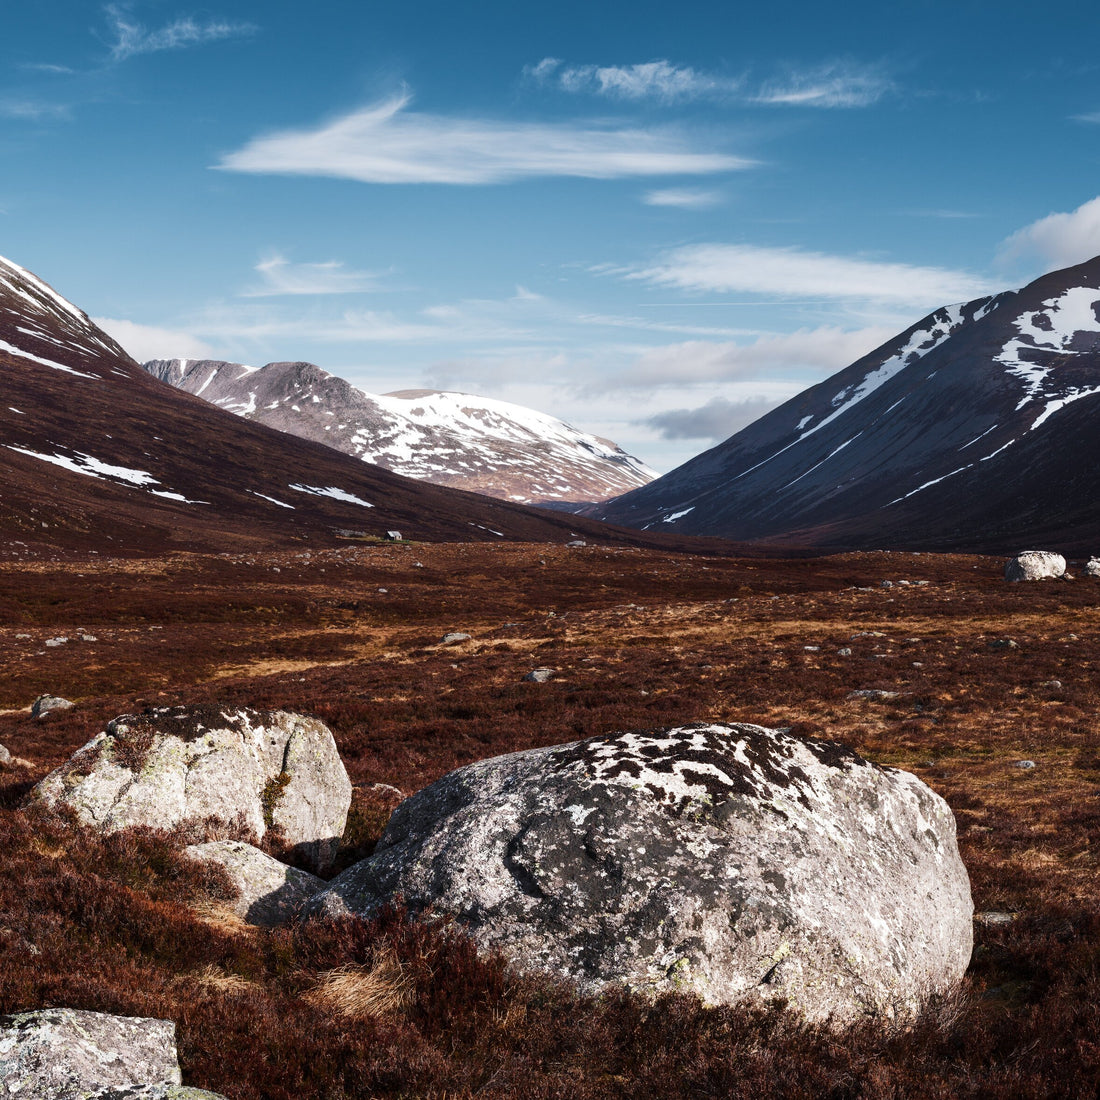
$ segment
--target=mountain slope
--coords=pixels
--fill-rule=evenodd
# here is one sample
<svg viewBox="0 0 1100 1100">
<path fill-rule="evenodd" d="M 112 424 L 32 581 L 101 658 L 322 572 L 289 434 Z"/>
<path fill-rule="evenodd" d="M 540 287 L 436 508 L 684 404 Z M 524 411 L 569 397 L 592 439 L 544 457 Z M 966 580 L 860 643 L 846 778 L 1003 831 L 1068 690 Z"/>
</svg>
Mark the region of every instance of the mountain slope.
<svg viewBox="0 0 1100 1100">
<path fill-rule="evenodd" d="M 1100 259 L 1044 276 L 1023 289 L 940 309 L 853 365 L 799 395 L 724 442 L 646 486 L 585 513 L 630 526 L 817 547 L 1012 550 L 1029 543 L 1054 543 L 1073 553 L 1100 550 L 1100 503 L 1092 483 L 1100 450 L 1100 264 Z"/>
<path fill-rule="evenodd" d="M 173 549 L 227 549 L 284 544 L 304 538 L 334 540 L 342 530 L 381 536 L 393 529 L 410 538 L 461 541 L 508 539 L 565 541 L 574 536 L 623 541 L 598 524 L 406 479 L 321 446 L 240 418 L 154 380 L 78 309 L 25 269 L 0 258 L 0 537 L 48 546 L 134 552 Z"/>
<path fill-rule="evenodd" d="M 275 362 L 258 369 L 222 361 L 173 359 L 148 361 L 143 368 L 157 378 L 249 419 L 321 443 L 402 475 L 524 503 L 605 500 L 651 481 L 655 473 L 610 442 L 585 434 L 550 416 L 506 402 L 458 393 L 416 390 L 380 395 L 367 394 L 309 362 Z"/>
</svg>

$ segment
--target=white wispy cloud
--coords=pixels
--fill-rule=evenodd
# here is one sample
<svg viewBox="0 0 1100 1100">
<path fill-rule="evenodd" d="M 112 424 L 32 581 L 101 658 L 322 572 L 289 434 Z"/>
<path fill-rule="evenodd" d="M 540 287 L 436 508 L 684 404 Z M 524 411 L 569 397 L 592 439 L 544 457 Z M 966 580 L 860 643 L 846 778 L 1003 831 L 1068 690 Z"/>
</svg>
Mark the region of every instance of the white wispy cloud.
<svg viewBox="0 0 1100 1100">
<path fill-rule="evenodd" d="M 492 184 L 527 178 L 561 176 L 603 179 L 664 175 L 708 174 L 750 167 L 753 162 L 729 154 L 698 149 L 684 134 L 671 128 L 645 130 L 617 128 L 611 125 L 530 123 L 458 118 L 408 111 L 410 95 L 402 94 L 312 129 L 285 131 L 255 138 L 238 151 L 225 155 L 216 167 L 236 172 L 334 177 L 376 183 Z"/>
<path fill-rule="evenodd" d="M 156 29 L 149 29 L 134 19 L 126 6 L 114 4 L 104 7 L 115 40 L 110 46 L 111 60 L 118 62 L 137 55 L 184 48 L 252 34 L 257 29 L 251 24 L 217 19 L 201 22 L 191 17 L 183 17 Z"/>
<path fill-rule="evenodd" d="M 1003 242 L 998 251 L 997 262 L 1002 266 L 1018 264 L 1048 272 L 1086 261 L 1100 254 L 1100 196 L 1084 203 L 1072 211 L 1052 213 L 1015 232 Z"/>
<path fill-rule="evenodd" d="M 188 331 L 143 324 L 124 319 L 92 317 L 92 321 L 111 336 L 138 362 L 145 362 L 152 359 L 187 358 L 199 359 L 213 357 L 213 350 L 207 342 Z"/>
<path fill-rule="evenodd" d="M 0 97 L 0 117 L 33 121 L 38 121 L 49 118 L 68 118 L 72 110 L 68 105 L 28 98 L 14 98 Z"/>
<path fill-rule="evenodd" d="M 717 441 L 726 439 L 778 406 L 782 401 L 758 395 L 736 400 L 720 396 L 713 397 L 700 407 L 667 410 L 649 417 L 640 422 L 654 429 L 665 439 L 699 439 Z"/>
<path fill-rule="evenodd" d="M 791 72 L 783 77 L 766 82 L 752 98 L 754 102 L 762 104 L 824 108 L 851 108 L 868 106 L 876 102 L 893 89 L 893 84 L 878 68 L 835 62 L 814 68 Z"/>
<path fill-rule="evenodd" d="M 277 252 L 256 264 L 254 270 L 262 277 L 262 285 L 249 287 L 241 293 L 243 297 L 263 297 L 289 295 L 331 295 L 363 292 L 375 288 L 379 273 L 347 269 L 341 261 L 331 261 L 316 263 L 293 263 Z"/>
<path fill-rule="evenodd" d="M 570 93 L 586 92 L 628 100 L 657 99 L 667 101 L 676 101 L 729 96 L 738 91 L 743 83 L 741 79 L 704 73 L 687 66 L 677 66 L 663 59 L 633 65 L 601 66 L 593 65 L 567 66 L 558 58 L 546 58 L 524 71 L 538 82 L 553 84 Z"/>
<path fill-rule="evenodd" d="M 648 191 L 641 200 L 648 205 L 663 207 L 673 207 L 685 209 L 708 209 L 718 205 L 723 201 L 723 195 L 718 191 L 684 188 L 671 188 Z"/>
<path fill-rule="evenodd" d="M 793 372 L 809 373 L 816 378 L 822 378 L 851 364 L 896 334 L 896 330 L 886 326 L 876 326 L 855 330 L 845 330 L 832 325 L 785 334 L 765 334 L 749 342 L 693 340 L 647 349 L 625 369 L 600 382 L 601 389 L 648 389 L 661 387 L 733 382 L 770 377 Z"/>
<path fill-rule="evenodd" d="M 987 282 L 970 273 L 943 268 L 877 261 L 785 248 L 715 243 L 705 243 L 671 250 L 651 265 L 631 270 L 617 270 L 628 278 L 690 291 L 731 292 L 796 299 L 857 300 L 917 306 L 937 305 L 972 298 L 990 290 Z"/>
</svg>

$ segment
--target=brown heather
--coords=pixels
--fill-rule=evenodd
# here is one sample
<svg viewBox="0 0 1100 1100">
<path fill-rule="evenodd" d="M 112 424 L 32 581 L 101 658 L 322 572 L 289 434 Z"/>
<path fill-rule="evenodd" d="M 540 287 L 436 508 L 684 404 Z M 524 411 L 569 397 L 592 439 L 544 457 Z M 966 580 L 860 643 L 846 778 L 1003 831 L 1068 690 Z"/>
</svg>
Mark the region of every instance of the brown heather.
<svg viewBox="0 0 1100 1100">
<path fill-rule="evenodd" d="M 0 771 L 0 1013 L 58 1004 L 177 1020 L 185 1080 L 240 1100 L 442 1097 L 988 1098 L 1093 1097 L 1100 1088 L 1100 690 L 1100 582 L 1005 585 L 998 561 L 958 556 L 863 554 L 794 561 L 708 558 L 600 547 L 415 545 L 246 556 L 0 563 L 0 709 L 0 742 L 31 765 Z M 1015 914 L 1010 924 L 977 925 L 975 957 L 962 989 L 905 1030 L 870 1023 L 841 1034 L 803 1027 L 783 1015 L 710 1007 L 673 995 L 651 1004 L 624 993 L 583 999 L 557 981 L 511 975 L 497 958 L 477 956 L 453 925 L 412 923 L 394 911 L 371 923 L 350 920 L 268 931 L 247 927 L 223 907 L 233 890 L 222 874 L 180 856 L 179 845 L 214 833 L 202 828 L 166 835 L 140 829 L 109 837 L 18 808 L 31 786 L 119 714 L 186 701 L 300 710 L 331 725 L 356 789 L 339 867 L 370 852 L 397 800 L 455 767 L 485 756 L 617 730 L 704 719 L 761 722 L 839 740 L 874 760 L 913 770 L 952 804 L 978 908 Z M 76 701 L 75 709 L 32 722 L 28 704 L 46 690 Z M 846 699 L 862 687 L 899 692 L 885 701 Z M 521 682 L 536 665 L 559 670 L 546 685 Z M 879 587 L 881 579 L 929 579 L 928 587 Z M 472 634 L 470 642 L 440 646 L 450 629 Z"/>
</svg>

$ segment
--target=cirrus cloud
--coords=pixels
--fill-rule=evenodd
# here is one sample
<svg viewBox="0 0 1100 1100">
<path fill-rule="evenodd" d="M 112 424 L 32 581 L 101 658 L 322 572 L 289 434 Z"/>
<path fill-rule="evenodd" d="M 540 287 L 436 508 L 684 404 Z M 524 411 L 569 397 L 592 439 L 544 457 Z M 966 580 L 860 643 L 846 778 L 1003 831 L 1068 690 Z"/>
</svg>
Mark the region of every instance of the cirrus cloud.
<svg viewBox="0 0 1100 1100">
<path fill-rule="evenodd" d="M 652 264 L 629 270 L 615 269 L 626 278 L 686 290 L 828 300 L 855 299 L 913 306 L 935 305 L 973 298 L 991 289 L 985 280 L 963 271 L 832 255 L 796 249 L 715 243 L 704 243 L 672 249 Z"/>
<path fill-rule="evenodd" d="M 407 110 L 411 97 L 406 93 L 351 113 L 313 129 L 283 131 L 253 139 L 241 149 L 225 155 L 216 168 L 235 172 L 333 177 L 375 183 L 494 184 L 539 177 L 575 177 L 605 179 L 667 175 L 711 174 L 751 167 L 752 160 L 698 148 L 682 133 L 671 128 L 645 129 L 617 128 L 610 125 L 531 123 L 449 117 Z"/>
</svg>

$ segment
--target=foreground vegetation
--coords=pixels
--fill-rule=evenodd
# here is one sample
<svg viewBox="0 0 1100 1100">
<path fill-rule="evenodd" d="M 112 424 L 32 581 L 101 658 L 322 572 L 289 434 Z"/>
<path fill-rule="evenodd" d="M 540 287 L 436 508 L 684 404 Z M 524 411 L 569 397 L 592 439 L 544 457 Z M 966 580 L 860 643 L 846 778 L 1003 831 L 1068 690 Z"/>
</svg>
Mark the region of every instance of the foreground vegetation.
<svg viewBox="0 0 1100 1100">
<path fill-rule="evenodd" d="M 1100 744 L 1097 737 L 1100 581 L 1005 585 L 999 560 L 875 553 L 797 561 L 731 560 L 590 547 L 349 545 L 345 549 L 231 557 L 0 562 L 0 709 L 0 739 L 22 763 L 0 770 L 0 1013 L 56 1004 L 177 1020 L 185 1080 L 238 1100 L 361 1097 L 1078 1097 L 1100 1090 Z M 319 716 L 331 726 L 356 789 L 341 866 L 369 853 L 396 801 L 456 766 L 490 755 L 617 730 L 700 720 L 749 721 L 842 740 L 869 758 L 915 771 L 953 806 L 978 912 L 975 957 L 963 989 L 906 1030 L 871 1023 L 840 1035 L 802 1027 L 781 1013 L 758 1015 L 671 996 L 652 1004 L 623 994 L 580 999 L 561 983 L 509 974 L 497 959 L 477 957 L 455 929 L 410 924 L 396 912 L 371 925 L 353 921 L 260 932 L 226 913 L 227 881 L 177 855 L 185 838 L 137 831 L 107 839 L 18 809 L 27 789 L 117 714 L 156 704 L 208 701 L 288 708 Z M 74 710 L 32 722 L 26 707 L 46 690 L 75 700 Z M 548 684 L 521 681 L 537 665 L 559 670 Z M 470 633 L 469 642 L 440 645 L 448 630 Z M 880 698 L 847 697 L 866 688 L 898 693 Z"/>
</svg>

